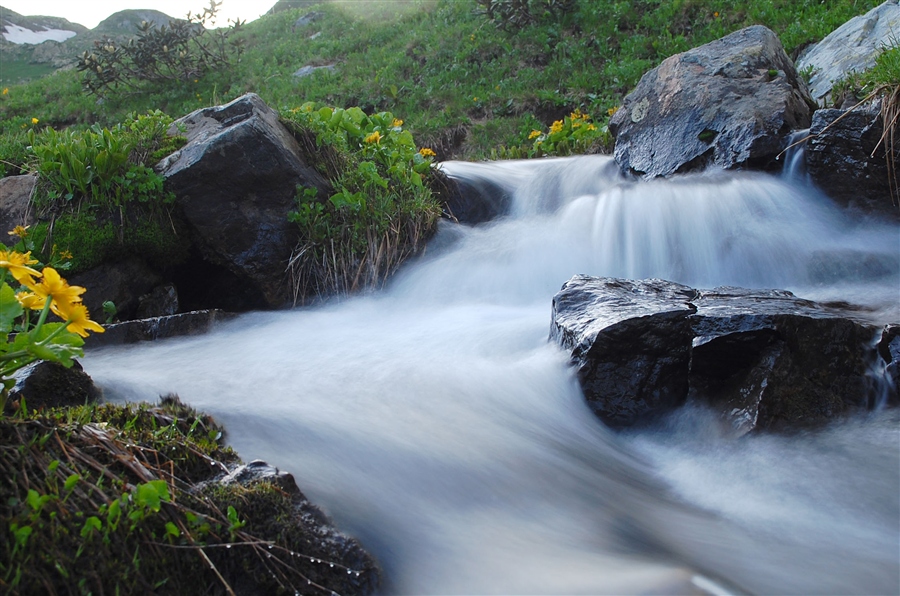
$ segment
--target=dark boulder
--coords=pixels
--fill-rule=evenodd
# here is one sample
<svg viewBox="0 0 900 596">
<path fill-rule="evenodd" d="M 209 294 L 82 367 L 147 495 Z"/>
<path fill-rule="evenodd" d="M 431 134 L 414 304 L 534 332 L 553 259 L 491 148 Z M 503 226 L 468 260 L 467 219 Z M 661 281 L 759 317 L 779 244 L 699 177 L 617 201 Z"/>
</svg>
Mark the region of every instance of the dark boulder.
<svg viewBox="0 0 900 596">
<path fill-rule="evenodd" d="M 286 266 L 299 237 L 296 226 L 288 221 L 288 213 L 296 207 L 297 186 L 312 187 L 327 192 L 328 182 L 303 161 L 297 142 L 279 121 L 276 113 L 255 94 L 247 94 L 226 105 L 199 110 L 177 121 L 171 131 L 178 135 L 178 129 L 186 130 L 188 144 L 158 164 L 157 168 L 167 180 L 167 188 L 174 192 L 191 232 L 193 242 L 203 259 L 230 272 L 239 283 L 252 288 L 259 294 L 262 307 L 280 307 L 289 302 Z"/>
<path fill-rule="evenodd" d="M 99 399 L 100 391 L 77 361 L 69 369 L 58 363 L 43 361 L 37 361 L 20 369 L 13 374 L 15 385 L 9 392 L 10 403 L 14 403 L 24 398 L 28 410 L 84 405 Z"/>
<path fill-rule="evenodd" d="M 884 145 L 881 141 L 884 131 L 880 101 L 846 110 L 834 109 L 817 110 L 813 115 L 806 148 L 806 167 L 810 179 L 834 200 L 848 207 L 868 213 L 876 213 L 900 220 L 899 194 L 893 193 L 890 184 L 891 178 Z M 891 165 L 893 172 L 900 172 L 900 161 L 895 156 Z"/>
<path fill-rule="evenodd" d="M 812 101 L 805 86 L 775 34 L 764 26 L 751 26 L 697 48 L 670 57 L 644 76 L 610 121 L 610 130 L 616 138 L 614 157 L 624 172 L 650 178 L 703 169 L 713 165 L 723 168 L 745 167 L 761 169 L 771 168 L 776 157 L 785 147 L 790 131 L 809 127 Z"/>
<path fill-rule="evenodd" d="M 753 430 L 778 430 L 816 425 L 849 412 L 862 410 L 876 405 L 876 385 L 886 386 L 884 380 L 872 376 L 880 357 L 873 342 L 882 330 L 856 321 L 830 308 L 799 298 L 787 291 L 732 288 L 698 290 L 663 280 L 636 281 L 575 276 L 554 297 L 551 337 L 569 351 L 587 400 L 601 419 L 612 427 L 636 423 L 692 400 L 708 404 L 718 411 L 733 433 L 741 434 Z"/>
<path fill-rule="evenodd" d="M 553 299 L 551 337 L 570 353 L 582 387 L 590 406 L 604 422 L 614 427 L 630 425 L 651 415 L 666 412 L 683 403 L 687 394 L 692 333 L 689 316 L 697 310 L 690 302 L 696 297 L 696 290 L 661 280 L 632 281 L 620 279 L 577 276 L 567 282 Z"/>
</svg>

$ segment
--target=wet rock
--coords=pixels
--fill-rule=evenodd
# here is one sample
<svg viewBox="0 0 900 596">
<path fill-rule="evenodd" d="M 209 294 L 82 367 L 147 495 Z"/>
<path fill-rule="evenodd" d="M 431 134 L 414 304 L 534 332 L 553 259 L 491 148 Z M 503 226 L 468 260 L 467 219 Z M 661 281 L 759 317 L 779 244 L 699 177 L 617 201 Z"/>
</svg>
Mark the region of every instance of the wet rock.
<svg viewBox="0 0 900 596">
<path fill-rule="evenodd" d="M 218 324 L 231 319 L 237 315 L 217 310 L 201 310 L 167 316 L 155 317 L 106 325 L 104 334 L 92 334 L 85 341 L 85 347 L 90 348 L 135 343 L 143 341 L 151 341 L 179 336 L 191 336 L 204 334 L 208 332 Z"/>
<path fill-rule="evenodd" d="M 660 280 L 637 281 L 583 276 L 575 276 L 554 296 L 551 337 L 570 353 L 581 385 L 589 404 L 602 421 L 613 427 L 628 426 L 656 414 L 664 413 L 682 404 L 686 399 L 692 336 L 689 316 L 697 309 L 689 302 L 697 296 L 694 289 Z"/>
<path fill-rule="evenodd" d="M 663 280 L 636 281 L 576 275 L 554 297 L 551 337 L 569 351 L 586 398 L 599 417 L 610 426 L 626 426 L 672 409 L 688 400 L 703 402 L 717 410 L 730 431 L 739 435 L 751 431 L 780 430 L 817 425 L 849 412 L 863 410 L 875 405 L 876 381 L 872 376 L 879 358 L 873 339 L 882 332 L 835 310 L 794 296 L 787 291 L 732 288 L 698 290 Z"/>
<path fill-rule="evenodd" d="M 16 402 L 24 398 L 28 410 L 84 405 L 100 398 L 100 392 L 91 379 L 83 370 L 82 366 L 76 361 L 71 368 L 67 368 L 58 363 L 42 361 L 38 361 L 20 369 L 13 374 L 15 385 L 9 394 L 10 402 Z"/>
<path fill-rule="evenodd" d="M 812 98 L 823 105 L 830 105 L 835 102 L 830 96 L 833 84 L 842 79 L 852 72 L 862 72 L 873 67 L 877 57 L 885 48 L 891 46 L 900 30 L 900 8 L 896 0 L 885 2 L 863 15 L 853 18 L 827 36 L 820 42 L 806 49 L 797 62 L 796 68 L 800 72 L 810 72 L 809 89 Z"/>
<path fill-rule="evenodd" d="M 498 183 L 487 176 L 480 177 L 476 176 L 456 177 L 452 175 L 441 174 L 439 170 L 436 174 L 441 180 L 441 187 L 439 191 L 444 216 L 459 223 L 473 225 L 490 221 L 498 217 L 508 214 L 512 204 L 512 195 L 503 185 Z"/>
<path fill-rule="evenodd" d="M 314 564 L 303 571 L 313 581 L 339 594 L 373 594 L 380 583 L 380 572 L 376 563 L 357 540 L 338 531 L 324 513 L 307 499 L 297 485 L 292 475 L 260 460 L 255 460 L 248 464 L 239 466 L 217 481 L 223 485 L 238 484 L 247 487 L 257 486 L 262 483 L 270 483 L 288 495 L 291 501 L 292 513 L 288 519 L 268 520 L 280 528 L 279 533 L 299 534 L 305 543 L 302 551 L 303 559 L 313 558 Z"/>
<path fill-rule="evenodd" d="M 747 167 L 761 169 L 772 167 L 776 156 L 784 149 L 788 132 L 809 127 L 811 100 L 805 85 L 773 32 L 763 26 L 752 26 L 665 60 L 656 68 L 646 74 L 610 121 L 610 129 L 616 140 L 614 155 L 623 172 L 649 178 L 669 175 L 716 166 L 722 168 Z"/>
<path fill-rule="evenodd" d="M 806 148 L 806 167 L 810 179 L 833 199 L 846 207 L 895 219 L 900 219 L 900 207 L 897 196 L 892 196 L 889 172 L 884 145 L 881 140 L 884 131 L 880 100 L 848 110 L 832 109 L 817 110 L 813 116 Z M 892 165 L 895 172 L 900 172 L 900 161 L 895 157 Z"/>
<path fill-rule="evenodd" d="M 226 105 L 199 110 L 177 121 L 174 126 L 185 126 L 188 144 L 156 165 L 173 192 L 191 230 L 192 238 L 203 259 L 232 273 L 241 284 L 255 288 L 261 302 L 246 307 L 279 307 L 288 303 L 290 296 L 285 269 L 298 237 L 297 226 L 288 221 L 288 213 L 295 208 L 297 187 L 315 187 L 327 194 L 329 183 L 303 161 L 296 141 L 278 120 L 278 115 L 255 94 L 247 94 Z"/>
<path fill-rule="evenodd" d="M 891 386 L 885 388 L 886 397 L 885 398 L 887 402 L 897 406 L 898 399 L 898 389 L 900 389 L 900 325 L 887 325 L 884 329 L 878 347 L 879 353 L 886 365 L 885 375 L 888 381 Z"/>
<path fill-rule="evenodd" d="M 6 237 L 5 233 L 20 225 L 27 226 L 35 223 L 31 200 L 37 181 L 37 177 L 30 175 L 20 175 L 0 178 L 0 235 Z"/>
</svg>

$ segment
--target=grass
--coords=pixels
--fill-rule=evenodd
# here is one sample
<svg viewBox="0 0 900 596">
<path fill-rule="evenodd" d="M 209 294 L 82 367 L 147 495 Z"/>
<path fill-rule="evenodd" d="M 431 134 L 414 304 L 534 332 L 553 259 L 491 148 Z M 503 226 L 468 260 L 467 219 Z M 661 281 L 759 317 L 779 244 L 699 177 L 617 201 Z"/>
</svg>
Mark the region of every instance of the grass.
<svg viewBox="0 0 900 596">
<path fill-rule="evenodd" d="M 1 130 L 9 132 L 38 116 L 43 124 L 61 126 L 119 122 L 127 112 L 160 109 L 175 116 L 229 100 L 253 90 L 282 112 L 310 100 L 338 106 L 358 105 L 369 112 L 390 111 L 404 120 L 420 145 L 435 147 L 439 159 L 456 158 L 478 159 L 489 155 L 492 148 L 525 144 L 528 133 L 539 125 L 547 126 L 578 108 L 599 120 L 633 88 L 642 74 L 665 58 L 751 24 L 765 24 L 779 35 L 789 53 L 819 39 L 847 20 L 877 5 L 877 0 L 821 3 L 817 0 L 739 0 L 727 3 L 711 0 L 578 0 L 575 10 L 556 22 L 534 24 L 506 33 L 477 11 L 475 0 L 413 0 L 409 2 L 335 2 L 279 12 L 245 25 L 247 50 L 240 64 L 185 85 L 152 88 L 136 94 L 120 93 L 101 101 L 81 93 L 76 72 L 64 72 L 14 88 L 0 103 Z M 304 79 L 293 78 L 292 73 L 304 65 L 337 64 L 335 72 L 322 70 Z M 313 9 L 324 16 L 306 27 L 293 27 L 298 17 Z"/>
</svg>

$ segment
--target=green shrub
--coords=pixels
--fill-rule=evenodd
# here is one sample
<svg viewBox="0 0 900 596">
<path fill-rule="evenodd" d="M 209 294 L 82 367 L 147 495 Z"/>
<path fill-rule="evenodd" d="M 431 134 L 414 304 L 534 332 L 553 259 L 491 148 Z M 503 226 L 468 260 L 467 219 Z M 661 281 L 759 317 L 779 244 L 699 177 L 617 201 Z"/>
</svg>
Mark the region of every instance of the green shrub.
<svg viewBox="0 0 900 596">
<path fill-rule="evenodd" d="M 135 89 L 146 83 L 157 85 L 192 81 L 211 71 L 231 68 L 233 61 L 239 60 L 243 47 L 243 40 L 232 37 L 242 24 L 239 20 L 230 27 L 211 31 L 205 25 L 214 19 L 219 4 L 212 0 L 209 6 L 197 15 L 188 14 L 187 20 L 173 20 L 157 29 L 156 24 L 145 21 L 139 25 L 136 37 L 121 45 L 109 37 L 95 42 L 94 52 L 83 52 L 76 69 L 84 73 L 83 84 L 87 92 L 103 95 L 120 86 Z"/>
<path fill-rule="evenodd" d="M 345 109 L 319 106 L 309 103 L 283 114 L 285 121 L 295 132 L 310 161 L 330 180 L 335 192 L 329 197 L 319 197 L 314 189 L 298 189 L 298 209 L 289 216 L 300 227 L 301 241 L 291 262 L 295 285 L 295 301 L 303 301 L 310 297 L 380 287 L 404 259 L 418 251 L 432 231 L 441 210 L 422 177 L 428 177 L 434 152 L 426 148 L 418 150 L 410 132 L 403 129 L 403 122 L 388 112 L 367 115 L 358 106 Z"/>
</svg>

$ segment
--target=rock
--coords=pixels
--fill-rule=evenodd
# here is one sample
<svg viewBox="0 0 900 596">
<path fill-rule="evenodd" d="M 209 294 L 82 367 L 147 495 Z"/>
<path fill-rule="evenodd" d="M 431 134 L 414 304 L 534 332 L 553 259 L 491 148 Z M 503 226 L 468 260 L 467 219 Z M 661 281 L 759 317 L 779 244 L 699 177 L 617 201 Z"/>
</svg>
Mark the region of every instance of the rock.
<svg viewBox="0 0 900 596">
<path fill-rule="evenodd" d="M 618 279 L 575 276 L 554 296 L 551 337 L 570 353 L 582 388 L 590 406 L 605 423 L 614 427 L 628 426 L 653 415 L 666 412 L 682 404 L 687 396 L 692 334 L 689 316 L 697 310 L 690 302 L 696 297 L 696 290 L 661 280 L 634 281 Z"/>
<path fill-rule="evenodd" d="M 148 293 L 163 282 L 163 277 L 138 257 L 129 257 L 121 261 L 104 263 L 92 269 L 72 276 L 68 280 L 70 284 L 84 287 L 90 290 L 83 295 L 83 302 L 95 320 L 102 321 L 103 303 L 109 300 L 115 304 L 119 319 L 133 319 L 138 309 L 141 297 Z"/>
<path fill-rule="evenodd" d="M 773 32 L 763 26 L 751 26 L 697 48 L 670 57 L 644 76 L 610 121 L 610 130 L 616 138 L 614 157 L 624 172 L 650 178 L 702 169 L 713 165 L 723 168 L 747 167 L 761 169 L 772 167 L 775 157 L 785 148 L 787 135 L 793 130 L 807 128 L 810 121 L 810 99 L 805 85 Z"/>
<path fill-rule="evenodd" d="M 324 15 L 324 13 L 316 11 L 314 11 L 304 15 L 300 17 L 294 22 L 292 26 L 292 30 L 296 30 L 297 28 L 301 28 L 321 19 Z"/>
<path fill-rule="evenodd" d="M 106 325 L 104 334 L 92 334 L 85 341 L 85 348 L 93 348 L 106 346 L 128 344 L 143 341 L 152 341 L 179 336 L 190 336 L 203 334 L 208 332 L 218 324 L 233 318 L 236 314 L 215 310 L 204 310 L 165 316 L 135 320 Z"/>
<path fill-rule="evenodd" d="M 479 176 L 477 171 L 461 177 L 446 173 L 439 168 L 435 169 L 436 193 L 440 197 L 444 217 L 465 224 L 473 225 L 490 221 L 500 216 L 508 214 L 512 203 L 512 193 L 506 188 L 488 175 Z"/>
<path fill-rule="evenodd" d="M 297 186 L 314 187 L 327 194 L 329 185 L 317 172 L 303 161 L 296 141 L 278 120 L 278 116 L 256 94 L 247 94 L 226 105 L 199 110 L 177 121 L 171 131 L 176 132 L 179 126 L 186 128 L 188 144 L 156 165 L 173 192 L 190 228 L 194 242 L 204 259 L 231 272 L 239 282 L 253 288 L 259 295 L 262 306 L 277 308 L 287 303 L 290 297 L 285 268 L 299 237 L 296 226 L 288 221 L 288 213 L 296 207 Z"/>
<path fill-rule="evenodd" d="M 820 42 L 806 49 L 797 62 L 796 67 L 799 72 L 810 72 L 809 90 L 813 99 L 826 106 L 831 100 L 830 94 L 834 83 L 844 78 L 851 72 L 862 72 L 873 67 L 876 59 L 885 47 L 890 47 L 894 42 L 900 29 L 900 7 L 896 0 L 892 0 L 875 7 L 864 15 L 854 17 L 827 36 Z"/>
<path fill-rule="evenodd" d="M 148 293 L 140 297 L 136 315 L 137 319 L 144 319 L 154 317 L 170 316 L 176 314 L 179 309 L 179 303 L 177 290 L 173 284 L 164 284 L 156 287 Z"/>
<path fill-rule="evenodd" d="M 785 291 L 730 288 L 699 290 L 657 279 L 640 281 L 574 276 L 554 298 L 551 337 L 569 352 L 581 385 L 592 408 L 605 423 L 615 427 L 631 425 L 674 408 L 689 400 L 708 404 L 719 412 L 729 430 L 737 435 L 752 431 L 779 430 L 818 425 L 841 415 L 871 407 L 876 388 L 870 372 L 879 358 L 873 339 L 882 331 Z M 891 399 L 896 402 L 896 384 Z"/>
<path fill-rule="evenodd" d="M 57 363 L 44 361 L 38 361 L 21 368 L 12 375 L 16 382 L 9 394 L 10 401 L 14 402 L 24 398 L 28 410 L 70 406 L 77 406 L 96 401 L 100 396 L 100 392 L 91 379 L 83 370 L 82 366 L 76 361 L 70 369 Z"/>
<path fill-rule="evenodd" d="M 881 357 L 885 364 L 885 376 L 888 382 L 885 388 L 885 394 L 884 401 L 893 405 L 897 405 L 898 401 L 898 389 L 900 389 L 900 325 L 886 325 L 883 331 L 881 339 L 878 345 L 878 350 Z"/>
<path fill-rule="evenodd" d="M 4 237 L 4 244 L 11 244 L 5 239 L 7 232 L 19 225 L 28 226 L 36 222 L 32 208 L 31 200 L 37 181 L 37 177 L 32 175 L 19 175 L 0 178 L 0 236 Z"/>
<path fill-rule="evenodd" d="M 833 199 L 845 206 L 868 213 L 875 213 L 895 219 L 900 218 L 900 206 L 897 201 L 897 196 L 892 195 L 888 165 L 886 161 L 884 145 L 880 142 L 883 132 L 880 101 L 848 110 L 832 109 L 818 110 L 814 113 L 806 147 L 806 169 L 811 180 Z M 893 168 L 895 172 L 900 172 L 900 160 L 894 158 Z"/>
<path fill-rule="evenodd" d="M 335 65 L 332 64 L 328 65 L 316 66 L 310 65 L 306 65 L 300 68 L 291 75 L 296 78 L 301 78 L 312 75 L 315 72 L 323 69 L 332 72 L 336 69 Z"/>
<path fill-rule="evenodd" d="M 271 483 L 290 497 L 293 511 L 289 519 L 280 518 L 271 521 L 281 527 L 279 533 L 297 531 L 305 537 L 306 544 L 302 554 L 306 557 L 313 557 L 320 562 L 303 571 L 317 584 L 327 586 L 333 593 L 350 594 L 369 594 L 375 592 L 380 580 L 380 572 L 372 557 L 365 551 L 357 540 L 338 531 L 324 513 L 307 499 L 298 487 L 292 475 L 281 471 L 261 460 L 255 460 L 248 464 L 239 466 L 217 481 L 223 485 L 236 484 L 248 487 L 262 483 Z"/>
</svg>

